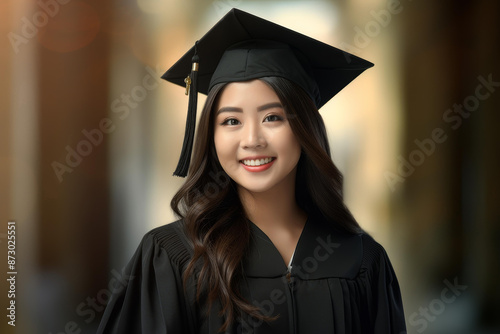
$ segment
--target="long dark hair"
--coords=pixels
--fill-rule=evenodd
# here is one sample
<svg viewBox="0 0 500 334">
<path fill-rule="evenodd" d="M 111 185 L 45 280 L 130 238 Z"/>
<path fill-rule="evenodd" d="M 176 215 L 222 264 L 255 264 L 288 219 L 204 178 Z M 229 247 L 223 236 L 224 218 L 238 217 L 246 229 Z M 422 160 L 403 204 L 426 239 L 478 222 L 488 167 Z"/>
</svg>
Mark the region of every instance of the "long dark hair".
<svg viewBox="0 0 500 334">
<path fill-rule="evenodd" d="M 172 199 L 171 206 L 175 213 L 184 220 L 188 236 L 193 246 L 194 254 L 184 273 L 184 284 L 195 271 L 200 274 L 197 279 L 197 299 L 204 295 L 210 307 L 215 300 L 221 303 L 221 313 L 226 319 L 220 330 L 225 332 L 237 318 L 246 314 L 257 319 L 268 321 L 273 319 L 262 314 L 260 310 L 242 297 L 238 289 L 242 274 L 241 265 L 250 240 L 250 227 L 234 183 L 223 170 L 218 160 L 214 143 L 214 109 L 219 95 L 226 84 L 220 84 L 213 87 L 207 97 L 200 119 L 188 175 L 184 184 Z M 275 77 L 260 78 L 274 90 L 284 107 L 290 126 L 301 146 L 302 152 L 297 166 L 296 187 L 296 203 L 307 213 L 319 213 L 336 226 L 350 233 L 360 233 L 362 230 L 343 202 L 342 189 L 342 175 L 332 161 L 324 122 L 311 98 L 297 85 L 283 78 Z"/>
</svg>

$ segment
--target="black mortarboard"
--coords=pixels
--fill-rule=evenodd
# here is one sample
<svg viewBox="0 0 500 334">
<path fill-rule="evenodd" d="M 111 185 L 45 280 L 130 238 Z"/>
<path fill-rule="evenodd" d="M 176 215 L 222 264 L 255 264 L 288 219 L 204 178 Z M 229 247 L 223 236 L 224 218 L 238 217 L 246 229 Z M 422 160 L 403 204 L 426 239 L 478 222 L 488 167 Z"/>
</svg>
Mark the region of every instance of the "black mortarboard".
<svg viewBox="0 0 500 334">
<path fill-rule="evenodd" d="M 319 109 L 336 94 L 366 69 L 372 67 L 372 63 L 346 52 L 284 27 L 237 9 L 232 9 L 162 76 L 163 79 L 185 87 L 190 96 L 185 135 L 180 159 L 174 175 L 186 176 L 190 161 L 195 128 L 197 103 L 197 91 L 207 95 L 214 84 L 249 80 L 269 76 L 283 77 L 296 83 L 306 91 Z"/>
</svg>

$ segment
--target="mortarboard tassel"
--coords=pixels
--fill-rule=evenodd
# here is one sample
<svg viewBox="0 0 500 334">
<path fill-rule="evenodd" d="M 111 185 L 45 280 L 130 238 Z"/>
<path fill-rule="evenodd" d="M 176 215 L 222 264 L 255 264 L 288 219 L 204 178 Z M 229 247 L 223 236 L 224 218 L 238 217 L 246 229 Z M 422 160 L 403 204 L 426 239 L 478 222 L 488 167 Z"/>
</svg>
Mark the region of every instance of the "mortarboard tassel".
<svg viewBox="0 0 500 334">
<path fill-rule="evenodd" d="M 184 81 L 186 84 L 186 95 L 189 95 L 188 109 L 186 122 L 185 133 L 181 154 L 176 168 L 173 174 L 174 176 L 185 177 L 188 171 L 190 163 L 196 125 L 197 103 L 198 92 L 197 89 L 197 80 L 199 64 L 199 57 L 197 51 L 198 40 L 195 44 L 195 50 L 194 55 L 192 58 L 192 67 L 190 75 L 187 76 Z"/>
</svg>

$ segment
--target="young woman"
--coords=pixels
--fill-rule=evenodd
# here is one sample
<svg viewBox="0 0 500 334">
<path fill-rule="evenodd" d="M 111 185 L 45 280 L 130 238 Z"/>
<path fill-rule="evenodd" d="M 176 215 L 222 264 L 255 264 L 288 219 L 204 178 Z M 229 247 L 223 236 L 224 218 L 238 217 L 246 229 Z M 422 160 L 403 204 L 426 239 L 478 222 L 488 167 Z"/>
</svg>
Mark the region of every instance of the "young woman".
<svg viewBox="0 0 500 334">
<path fill-rule="evenodd" d="M 324 124 L 318 109 L 338 91 L 371 64 L 351 55 L 339 66 L 339 50 L 240 11 L 233 10 L 210 31 L 184 58 L 193 56 L 196 64 L 186 82 L 190 86 L 191 99 L 196 90 L 209 93 L 200 120 L 191 163 L 188 159 L 181 164 L 190 166 L 186 181 L 170 203 L 180 220 L 148 232 L 126 270 L 128 285 L 115 291 L 103 316 L 99 333 L 405 333 L 405 322 L 398 282 L 384 248 L 363 231 L 343 203 L 341 174 L 332 162 Z M 235 27 L 244 27 L 237 37 L 217 42 L 221 52 L 214 51 L 212 38 L 235 31 Z M 329 70 L 313 55 L 318 47 L 329 54 L 325 61 L 338 60 Z M 186 67 L 182 59 L 166 73 L 166 79 L 175 82 L 179 66 Z M 185 152 L 190 153 L 190 139 L 185 140 Z M 263 26 L 265 33 L 251 30 Z M 202 72 L 204 62 L 208 70 Z"/>
</svg>

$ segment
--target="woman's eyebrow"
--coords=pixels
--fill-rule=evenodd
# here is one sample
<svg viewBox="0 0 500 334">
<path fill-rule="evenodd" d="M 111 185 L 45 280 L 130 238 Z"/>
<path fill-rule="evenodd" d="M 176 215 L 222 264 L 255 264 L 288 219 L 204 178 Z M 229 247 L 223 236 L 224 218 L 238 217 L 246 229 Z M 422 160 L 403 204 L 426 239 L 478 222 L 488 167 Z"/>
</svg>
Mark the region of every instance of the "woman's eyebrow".
<svg viewBox="0 0 500 334">
<path fill-rule="evenodd" d="M 282 104 L 279 102 L 274 102 L 272 103 L 266 104 L 257 108 L 257 111 L 263 111 L 268 109 L 277 108 L 283 108 Z"/>
<path fill-rule="evenodd" d="M 273 102 L 258 107 L 257 110 L 258 112 L 263 111 L 268 109 L 277 108 L 283 108 L 282 104 L 279 102 Z M 233 107 L 228 106 L 230 107 L 223 107 L 217 111 L 216 115 L 217 115 L 223 112 L 243 112 L 243 108 Z"/>
<path fill-rule="evenodd" d="M 217 111 L 216 115 L 217 115 L 223 112 L 243 112 L 242 108 L 234 107 L 223 107 Z"/>
</svg>

